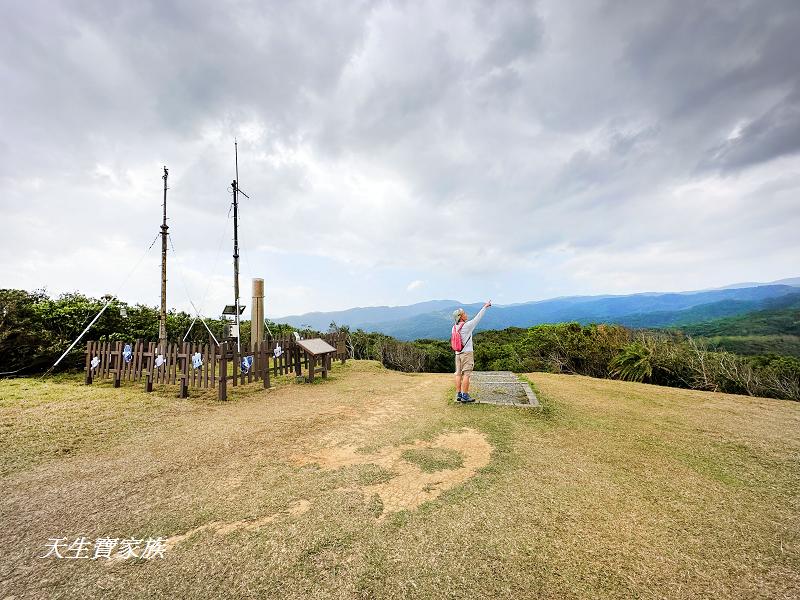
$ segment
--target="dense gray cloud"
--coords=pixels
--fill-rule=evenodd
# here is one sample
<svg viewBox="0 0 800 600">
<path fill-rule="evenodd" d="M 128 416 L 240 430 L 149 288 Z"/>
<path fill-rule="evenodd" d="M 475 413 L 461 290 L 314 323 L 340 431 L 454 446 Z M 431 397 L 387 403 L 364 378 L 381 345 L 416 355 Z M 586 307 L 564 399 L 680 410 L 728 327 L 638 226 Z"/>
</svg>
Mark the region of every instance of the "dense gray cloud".
<svg viewBox="0 0 800 600">
<path fill-rule="evenodd" d="M 117 284 L 157 230 L 161 164 L 170 165 L 172 228 L 189 292 L 221 300 L 229 293 L 218 241 L 227 235 L 228 186 L 233 178 L 232 139 L 238 137 L 242 186 L 253 199 L 243 202 L 242 240 L 248 256 L 247 275 L 266 275 L 278 297 L 273 313 L 411 300 L 473 293 L 451 290 L 465 277 L 472 289 L 501 290 L 507 302 L 558 294 L 676 289 L 796 275 L 800 149 L 800 58 L 795 48 L 800 26 L 800 4 L 794 1 L 680 2 L 615 2 L 598 0 L 572 4 L 553 1 L 529 2 L 11 2 L 0 7 L 6 34 L 0 40 L 0 200 L 7 231 L 0 245 L 1 285 L 97 291 Z M 157 279 L 149 272 L 132 277 L 130 299 L 153 302 Z M 312 281 L 299 267 L 324 260 L 326 275 Z M 19 256 L 35 230 L 37 246 Z"/>
</svg>

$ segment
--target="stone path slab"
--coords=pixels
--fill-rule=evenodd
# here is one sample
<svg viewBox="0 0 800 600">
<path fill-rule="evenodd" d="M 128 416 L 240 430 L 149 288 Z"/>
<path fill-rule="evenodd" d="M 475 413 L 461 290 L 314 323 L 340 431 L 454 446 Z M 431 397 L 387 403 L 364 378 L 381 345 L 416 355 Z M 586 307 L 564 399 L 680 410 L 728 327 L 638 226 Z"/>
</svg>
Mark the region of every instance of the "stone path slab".
<svg viewBox="0 0 800 600">
<path fill-rule="evenodd" d="M 470 394 L 479 403 L 535 408 L 540 406 L 538 400 L 529 384 L 521 379 L 514 373 L 507 371 L 473 371 L 470 381 Z"/>
</svg>

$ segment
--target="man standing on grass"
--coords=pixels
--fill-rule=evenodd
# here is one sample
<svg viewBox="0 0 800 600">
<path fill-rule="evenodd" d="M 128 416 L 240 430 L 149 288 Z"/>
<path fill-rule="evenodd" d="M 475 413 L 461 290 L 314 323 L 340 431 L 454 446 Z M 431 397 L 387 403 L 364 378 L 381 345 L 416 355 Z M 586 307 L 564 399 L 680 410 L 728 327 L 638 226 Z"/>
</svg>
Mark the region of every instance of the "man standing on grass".
<svg viewBox="0 0 800 600">
<path fill-rule="evenodd" d="M 461 351 L 455 351 L 455 376 L 457 395 L 456 400 L 463 403 L 469 403 L 475 400 L 468 395 L 471 374 L 474 367 L 474 356 L 472 338 L 473 331 L 483 316 L 487 308 L 492 305 L 489 299 L 473 319 L 467 321 L 467 314 L 462 308 L 456 309 L 452 314 L 454 322 L 453 331 L 459 333 L 462 341 Z"/>
</svg>

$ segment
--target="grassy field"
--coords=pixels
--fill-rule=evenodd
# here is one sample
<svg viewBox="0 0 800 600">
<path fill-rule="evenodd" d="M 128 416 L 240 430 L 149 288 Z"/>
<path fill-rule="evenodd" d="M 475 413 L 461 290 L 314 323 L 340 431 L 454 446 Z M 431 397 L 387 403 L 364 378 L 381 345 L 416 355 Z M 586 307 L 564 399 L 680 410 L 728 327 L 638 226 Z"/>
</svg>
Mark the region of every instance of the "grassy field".
<svg viewBox="0 0 800 600">
<path fill-rule="evenodd" d="M 454 404 L 450 375 L 392 373 L 369 361 L 336 365 L 330 380 L 309 385 L 285 379 L 268 391 L 255 384 L 232 390 L 229 403 L 217 403 L 214 392 L 178 400 L 176 388 L 162 388 L 147 396 L 138 385 L 114 390 L 108 382 L 83 387 L 79 378 L 0 380 L 0 540 L 0 598 L 737 598 L 797 598 L 800 594 L 800 403 L 674 389 L 573 376 L 529 374 L 543 406 L 541 410 Z M 166 538 L 164 558 L 109 560 L 43 558 L 49 538 Z"/>
</svg>

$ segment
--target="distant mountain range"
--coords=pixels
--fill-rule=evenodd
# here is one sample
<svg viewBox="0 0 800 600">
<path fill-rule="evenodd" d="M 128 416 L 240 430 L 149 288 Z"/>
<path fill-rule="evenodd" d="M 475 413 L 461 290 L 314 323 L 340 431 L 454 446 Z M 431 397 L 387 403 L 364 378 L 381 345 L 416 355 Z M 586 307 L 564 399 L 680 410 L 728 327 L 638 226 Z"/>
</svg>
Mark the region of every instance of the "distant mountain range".
<svg viewBox="0 0 800 600">
<path fill-rule="evenodd" d="M 508 305 L 493 305 L 481 322 L 479 329 L 503 329 L 509 327 L 528 327 L 539 324 L 572 321 L 583 323 L 616 323 L 633 327 L 661 328 L 687 325 L 764 309 L 777 309 L 790 306 L 800 301 L 800 277 L 762 284 L 758 283 L 736 284 L 719 289 L 673 293 L 644 293 L 625 295 L 582 296 L 566 297 Z M 452 322 L 450 314 L 461 305 L 471 317 L 483 304 L 464 304 L 455 300 L 434 300 L 406 306 L 359 307 L 341 311 L 309 313 L 275 319 L 276 323 L 287 323 L 297 327 L 308 327 L 318 330 L 327 330 L 331 322 L 356 329 L 387 334 L 402 340 L 429 338 L 448 339 Z"/>
</svg>

